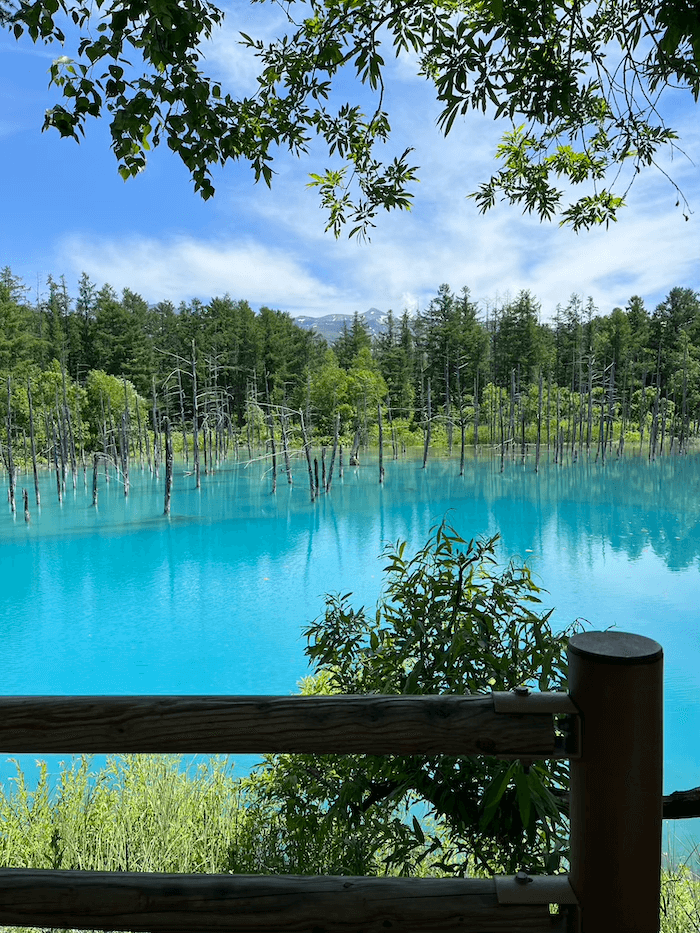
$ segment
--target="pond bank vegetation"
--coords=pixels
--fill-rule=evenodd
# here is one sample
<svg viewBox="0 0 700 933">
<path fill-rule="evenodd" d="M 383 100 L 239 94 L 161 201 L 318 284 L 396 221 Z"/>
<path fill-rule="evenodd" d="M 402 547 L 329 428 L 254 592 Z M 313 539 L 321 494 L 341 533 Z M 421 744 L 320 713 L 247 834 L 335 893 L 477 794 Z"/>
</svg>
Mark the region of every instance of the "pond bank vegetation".
<svg viewBox="0 0 700 933">
<path fill-rule="evenodd" d="M 94 768 L 88 759 L 76 757 L 62 773 L 56 790 L 44 768 L 36 785 L 30 788 L 20 770 L 13 787 L 0 790 L 0 861 L 4 867 L 128 871 L 211 872 L 320 874 L 328 871 L 327 865 L 346 865 L 345 874 L 398 873 L 386 865 L 387 851 L 375 848 L 372 839 L 357 833 L 350 837 L 339 834 L 295 834 L 278 813 L 258 800 L 247 779 L 234 778 L 233 765 L 224 759 L 211 759 L 188 768 L 175 756 L 120 756 L 109 759 L 103 768 Z M 700 927 L 700 860 L 697 852 L 682 859 L 668 857 L 661 876 L 661 933 L 695 933 Z M 437 854 L 416 865 L 412 873 L 421 876 L 440 875 Z M 0 927 L 4 931 L 30 933 L 23 928 Z"/>
<path fill-rule="evenodd" d="M 306 463 L 312 499 L 370 446 L 378 447 L 383 459 L 399 457 L 408 447 L 420 446 L 424 464 L 439 451 L 458 458 L 462 473 L 467 450 L 494 450 L 501 460 L 530 457 L 536 470 L 545 449 L 558 461 L 586 456 L 603 462 L 633 451 L 650 459 L 689 451 L 700 431 L 700 297 L 690 289 L 677 287 L 651 312 L 638 295 L 606 315 L 576 295 L 555 311 L 552 322 L 541 323 L 541 307 L 530 291 L 481 308 L 466 288 L 456 295 L 444 284 L 425 310 L 415 315 L 386 313 L 380 332 L 371 334 L 360 314 L 332 342 L 299 325 L 287 314 L 264 307 L 256 314 L 245 301 L 227 296 L 175 306 L 164 301 L 151 306 L 128 288 L 120 296 L 106 284 L 100 289 L 83 275 L 75 298 L 70 296 L 64 281 L 48 280 L 48 294 L 30 303 L 24 284 L 7 268 L 0 273 L 0 446 L 11 510 L 18 509 L 17 471 L 32 468 L 35 498 L 39 496 L 38 469 L 53 471 L 59 500 L 80 472 L 113 470 L 128 495 L 130 470 L 135 463 L 156 473 L 165 469 L 168 429 L 175 457 L 181 456 L 197 483 L 228 459 L 270 458 L 273 485 L 282 474 L 291 482 L 290 458 L 296 455 Z"/>
</svg>

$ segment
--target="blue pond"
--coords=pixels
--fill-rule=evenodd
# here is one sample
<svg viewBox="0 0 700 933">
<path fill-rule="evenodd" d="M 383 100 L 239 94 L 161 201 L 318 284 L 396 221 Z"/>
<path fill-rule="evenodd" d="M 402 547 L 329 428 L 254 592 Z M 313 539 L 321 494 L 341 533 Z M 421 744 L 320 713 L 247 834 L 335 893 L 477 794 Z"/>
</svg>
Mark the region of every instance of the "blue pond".
<svg viewBox="0 0 700 933">
<path fill-rule="evenodd" d="M 3 694 L 290 694 L 307 671 L 301 628 L 323 611 L 323 593 L 353 591 L 357 604 L 374 605 L 382 584 L 380 553 L 384 545 L 400 538 L 417 548 L 444 515 L 464 537 L 501 533 L 500 558 L 527 559 L 559 626 L 584 617 L 597 629 L 612 626 L 656 638 L 665 650 L 665 792 L 700 785 L 700 459 L 694 456 L 653 461 L 632 458 L 600 464 L 584 459 L 563 465 L 523 463 L 484 458 L 469 460 L 462 478 L 455 461 L 433 459 L 424 471 L 417 459 L 387 460 L 385 484 L 379 487 L 375 460 L 335 477 L 330 494 L 311 504 L 304 465 L 297 463 L 293 487 L 281 475 L 275 496 L 265 464 L 233 464 L 203 479 L 200 491 L 183 468 L 176 472 L 170 519 L 163 517 L 163 480 L 134 470 L 128 499 L 114 476 L 108 485 L 101 476 L 98 508 L 82 478 L 59 506 L 50 477 L 45 477 L 40 511 L 30 498 L 31 523 L 5 509 L 0 519 L 0 641 Z M 682 840 L 700 842 L 700 820 L 674 824 Z M 2 761 L 0 776 L 6 780 L 12 769 Z M 28 475 L 19 484 L 31 487 Z"/>
</svg>

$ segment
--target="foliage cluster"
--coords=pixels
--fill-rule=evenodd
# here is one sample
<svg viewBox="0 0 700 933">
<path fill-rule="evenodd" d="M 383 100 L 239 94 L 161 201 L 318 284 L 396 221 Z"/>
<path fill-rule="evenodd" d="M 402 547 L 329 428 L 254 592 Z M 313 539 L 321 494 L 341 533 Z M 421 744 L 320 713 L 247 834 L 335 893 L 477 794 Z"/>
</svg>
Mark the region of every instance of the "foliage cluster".
<svg viewBox="0 0 700 933">
<path fill-rule="evenodd" d="M 384 554 L 386 582 L 382 598 L 373 612 L 351 607 L 350 594 L 327 596 L 325 614 L 307 629 L 308 654 L 316 674 L 305 685 L 306 692 L 450 695 L 506 690 L 525 683 L 542 690 L 561 689 L 566 683 L 565 645 L 576 626 L 555 633 L 550 623 L 551 613 L 538 612 L 539 590 L 526 566 L 496 567 L 495 539 L 467 542 L 443 522 L 415 555 L 407 558 L 405 541 L 388 548 Z M 488 758 L 273 755 L 251 780 L 260 799 L 266 799 L 300 837 L 313 836 L 319 825 L 341 838 L 370 837 L 391 867 L 409 873 L 430 855 L 444 872 L 463 874 L 470 871 L 554 870 L 566 856 L 565 816 L 562 801 L 567 784 L 567 769 L 560 763 L 502 762 Z M 427 839 L 419 819 L 406 820 L 406 813 L 429 814 L 438 830 Z"/>
<path fill-rule="evenodd" d="M 76 49 L 55 59 L 49 75 L 63 99 L 47 112 L 44 125 L 79 140 L 89 119 L 109 114 L 113 148 L 123 178 L 143 171 L 149 151 L 163 140 L 181 158 L 203 198 L 213 195 L 212 169 L 229 161 L 243 161 L 269 186 L 277 148 L 303 156 L 316 136 L 326 150 L 331 167 L 310 176 L 327 214 L 327 226 L 338 234 L 346 222 L 360 236 L 372 227 L 378 210 L 410 209 L 417 172 L 409 148 L 391 158 L 376 154 L 392 137 L 387 92 L 394 76 L 390 59 L 400 57 L 426 81 L 440 108 L 439 125 L 447 135 L 457 119 L 470 111 L 484 112 L 509 124 L 496 154 L 504 166 L 472 194 L 483 211 L 502 197 L 547 220 L 556 215 L 576 229 L 614 220 L 637 173 L 655 162 L 657 151 L 678 138 L 658 114 L 665 87 L 681 88 L 696 101 L 700 92 L 700 46 L 696 4 L 683 0 L 601 0 L 583 5 L 555 0 L 419 1 L 398 5 L 382 0 L 289 2 L 281 25 L 273 21 L 271 39 L 239 34 L 258 71 L 255 92 L 239 98 L 204 72 L 201 45 L 220 27 L 224 13 L 207 0 L 164 0 L 153 6 L 130 0 L 90 3 L 77 0 L 21 0 L 0 3 L 0 22 L 17 36 Z"/>
</svg>

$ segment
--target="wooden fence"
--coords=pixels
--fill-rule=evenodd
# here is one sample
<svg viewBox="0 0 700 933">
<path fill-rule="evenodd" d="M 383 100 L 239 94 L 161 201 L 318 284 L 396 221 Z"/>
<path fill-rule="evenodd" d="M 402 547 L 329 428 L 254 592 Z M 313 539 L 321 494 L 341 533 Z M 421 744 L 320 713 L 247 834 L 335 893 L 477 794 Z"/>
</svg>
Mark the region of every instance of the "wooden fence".
<svg viewBox="0 0 700 933">
<path fill-rule="evenodd" d="M 521 690 L 482 696 L 164 697 L 7 697 L 0 699 L 0 750 L 13 753 L 86 752 L 268 752 L 489 755 L 507 759 L 568 757 L 571 762 L 571 854 L 570 875 L 497 877 L 490 879 L 214 875 L 0 869 L 0 925 L 178 933 L 448 933 L 657 933 L 659 916 L 662 800 L 662 649 L 650 639 L 618 632 L 589 632 L 574 636 L 569 643 L 569 693 L 543 694 Z M 568 718 L 565 741 L 555 722 L 555 716 Z"/>
</svg>

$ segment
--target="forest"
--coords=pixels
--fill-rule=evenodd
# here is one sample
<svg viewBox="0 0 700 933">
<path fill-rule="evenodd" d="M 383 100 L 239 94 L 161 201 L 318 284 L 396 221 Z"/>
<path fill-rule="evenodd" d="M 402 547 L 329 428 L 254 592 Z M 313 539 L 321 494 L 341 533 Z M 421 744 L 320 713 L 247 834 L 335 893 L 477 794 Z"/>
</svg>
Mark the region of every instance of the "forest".
<svg viewBox="0 0 700 933">
<path fill-rule="evenodd" d="M 96 453 L 127 469 L 130 455 L 158 468 L 169 439 L 176 452 L 207 471 L 233 450 L 298 453 L 313 446 L 347 443 L 352 463 L 363 444 L 390 446 L 394 457 L 410 446 L 423 448 L 423 462 L 434 447 L 463 455 L 467 445 L 484 445 L 514 456 L 552 446 L 555 459 L 563 454 L 622 455 L 626 447 L 653 457 L 687 450 L 700 425 L 700 294 L 677 286 L 652 310 L 637 296 L 606 314 L 576 294 L 557 307 L 552 323 L 542 323 L 540 303 L 529 290 L 484 310 L 472 298 L 466 286 L 456 293 L 443 284 L 425 309 L 417 314 L 388 312 L 382 332 L 372 337 L 361 314 L 356 314 L 333 343 L 296 325 L 288 313 L 263 307 L 256 314 L 246 300 L 225 296 L 175 305 L 165 300 L 152 305 L 126 287 L 120 295 L 109 285 L 98 286 L 84 273 L 73 297 L 63 279 L 48 278 L 47 293 L 32 302 L 22 281 L 7 267 L 0 274 L 0 405 L 6 428 L 1 439 L 3 462 L 12 478 L 18 462 L 33 460 L 67 474 Z"/>
</svg>

